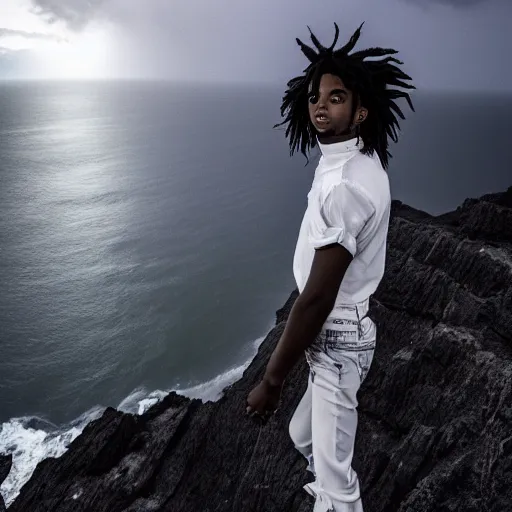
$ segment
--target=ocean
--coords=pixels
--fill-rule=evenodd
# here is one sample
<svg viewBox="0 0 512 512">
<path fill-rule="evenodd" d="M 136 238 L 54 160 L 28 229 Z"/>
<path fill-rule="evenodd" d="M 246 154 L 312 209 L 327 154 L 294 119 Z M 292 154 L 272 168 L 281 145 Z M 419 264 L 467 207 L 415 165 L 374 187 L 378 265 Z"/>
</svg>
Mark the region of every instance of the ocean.
<svg viewBox="0 0 512 512">
<path fill-rule="evenodd" d="M 274 315 L 294 287 L 291 264 L 296 239 L 316 159 L 308 165 L 301 154 L 290 158 L 284 130 L 271 128 L 279 119 L 279 107 L 283 89 L 274 86 L 178 84 L 146 82 L 0 82 L 0 400 L 0 453 L 14 453 L 15 467 L 0 490 L 10 502 L 41 459 L 60 455 L 86 424 L 108 406 L 139 414 L 171 390 L 207 400 L 219 399 L 223 388 L 240 377 L 274 321 Z M 511 138 L 512 95 L 417 92 L 413 95 L 417 113 L 408 113 L 399 144 L 390 146 L 393 154 L 389 171 L 393 197 L 436 215 L 455 208 L 466 198 L 503 190 L 512 184 L 507 144 Z"/>
</svg>

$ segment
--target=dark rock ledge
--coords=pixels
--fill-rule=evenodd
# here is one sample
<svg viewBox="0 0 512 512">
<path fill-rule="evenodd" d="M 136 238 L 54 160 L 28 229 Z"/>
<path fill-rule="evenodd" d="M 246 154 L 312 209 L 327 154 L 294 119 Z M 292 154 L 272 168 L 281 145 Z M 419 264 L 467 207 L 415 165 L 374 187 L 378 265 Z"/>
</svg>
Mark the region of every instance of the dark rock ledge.
<svg viewBox="0 0 512 512">
<path fill-rule="evenodd" d="M 395 200 L 390 227 L 386 275 L 372 301 L 371 315 L 379 326 L 378 348 L 371 371 L 360 392 L 360 421 L 354 465 L 360 476 L 366 512 L 512 512 L 512 187 L 506 192 L 467 200 L 455 211 L 435 218 Z M 139 418 L 108 409 L 100 419 L 90 424 L 61 458 L 43 460 L 8 511 L 13 512 L 152 511 L 203 512 L 308 512 L 313 502 L 301 488 L 308 480 L 305 461 L 294 451 L 287 430 L 289 419 L 306 386 L 307 369 L 303 360 L 287 380 L 280 412 L 265 426 L 259 426 L 244 415 L 246 394 L 262 375 L 267 360 L 280 335 L 297 293 L 293 293 L 282 309 L 277 312 L 277 321 L 242 379 L 227 389 L 224 397 L 216 403 L 204 403 L 171 394 Z M 0 480 L 9 472 L 10 460 L 0 459 Z"/>
</svg>

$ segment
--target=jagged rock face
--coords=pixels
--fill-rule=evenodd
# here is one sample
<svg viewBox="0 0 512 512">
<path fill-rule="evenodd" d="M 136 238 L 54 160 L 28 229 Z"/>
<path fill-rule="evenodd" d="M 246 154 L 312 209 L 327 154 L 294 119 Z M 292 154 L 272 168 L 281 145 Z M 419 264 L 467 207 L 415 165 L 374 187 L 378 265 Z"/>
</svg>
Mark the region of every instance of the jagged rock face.
<svg viewBox="0 0 512 512">
<path fill-rule="evenodd" d="M 365 512 L 507 512 L 512 508 L 512 386 L 512 190 L 467 201 L 454 212 L 434 218 L 394 201 L 389 236 L 386 274 L 372 301 L 370 313 L 379 327 L 378 345 L 372 368 L 359 394 L 359 427 L 354 464 L 361 480 Z M 13 512 L 115 511 L 244 512 L 306 512 L 312 510 L 312 500 L 301 488 L 308 480 L 305 461 L 295 452 L 288 436 L 288 422 L 306 386 L 307 368 L 302 360 L 287 379 L 280 410 L 265 426 L 245 416 L 245 399 L 250 389 L 259 381 L 296 297 L 296 291 L 277 315 L 277 322 L 242 379 L 229 388 L 220 402 L 204 404 L 172 394 L 139 418 L 108 409 L 101 419 L 91 423 L 61 458 L 43 461 L 9 510 Z"/>
<path fill-rule="evenodd" d="M 437 219 L 419 218 L 397 205 L 389 236 L 389 262 L 386 273 L 372 306 L 372 315 L 382 330 L 373 368 L 360 397 L 361 420 L 359 442 L 355 463 L 361 470 L 366 509 L 372 511 L 487 511 L 502 512 L 512 510 L 512 492 L 509 485 L 512 478 L 512 232 L 501 220 L 510 216 L 512 203 L 503 196 L 485 196 L 486 201 L 469 200 L 453 215 Z M 464 237 L 468 232 L 472 233 L 471 239 Z"/>
<path fill-rule="evenodd" d="M 0 454 L 0 484 L 4 481 L 8 475 L 11 469 L 12 465 L 12 455 L 6 456 Z M 2 496 L 0 494 L 0 512 L 5 512 L 5 504 Z"/>
</svg>

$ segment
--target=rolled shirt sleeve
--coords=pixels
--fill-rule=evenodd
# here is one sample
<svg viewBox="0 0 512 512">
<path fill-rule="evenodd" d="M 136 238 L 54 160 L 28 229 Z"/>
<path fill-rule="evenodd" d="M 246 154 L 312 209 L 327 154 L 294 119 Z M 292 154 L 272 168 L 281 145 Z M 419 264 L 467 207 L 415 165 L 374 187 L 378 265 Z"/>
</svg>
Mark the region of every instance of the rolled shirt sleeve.
<svg viewBox="0 0 512 512">
<path fill-rule="evenodd" d="M 354 257 L 357 251 L 358 236 L 366 223 L 375 212 L 374 206 L 365 191 L 351 181 L 344 181 L 332 187 L 323 201 L 318 195 L 309 206 L 313 208 L 309 229 L 308 238 L 315 250 L 333 244 L 339 244 L 345 247 Z"/>
</svg>

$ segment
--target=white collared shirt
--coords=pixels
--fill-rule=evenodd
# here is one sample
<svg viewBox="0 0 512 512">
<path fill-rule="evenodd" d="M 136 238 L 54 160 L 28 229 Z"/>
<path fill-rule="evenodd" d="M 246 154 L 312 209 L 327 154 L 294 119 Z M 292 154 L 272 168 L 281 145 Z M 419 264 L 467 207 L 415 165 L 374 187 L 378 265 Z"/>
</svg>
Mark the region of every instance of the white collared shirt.
<svg viewBox="0 0 512 512">
<path fill-rule="evenodd" d="M 301 226 L 294 256 L 293 266 L 294 276 L 300 293 L 304 290 L 310 272 L 315 249 L 335 243 L 341 244 L 352 254 L 353 258 L 342 281 L 336 301 L 336 308 L 344 304 L 353 304 L 365 301 L 374 293 L 383 277 L 386 257 L 386 246 L 391 204 L 391 197 L 388 175 L 382 166 L 378 155 L 368 156 L 361 153 L 363 145 L 362 139 L 354 138 L 348 141 L 327 145 L 319 143 L 321 155 L 308 196 L 308 204 Z"/>
</svg>

